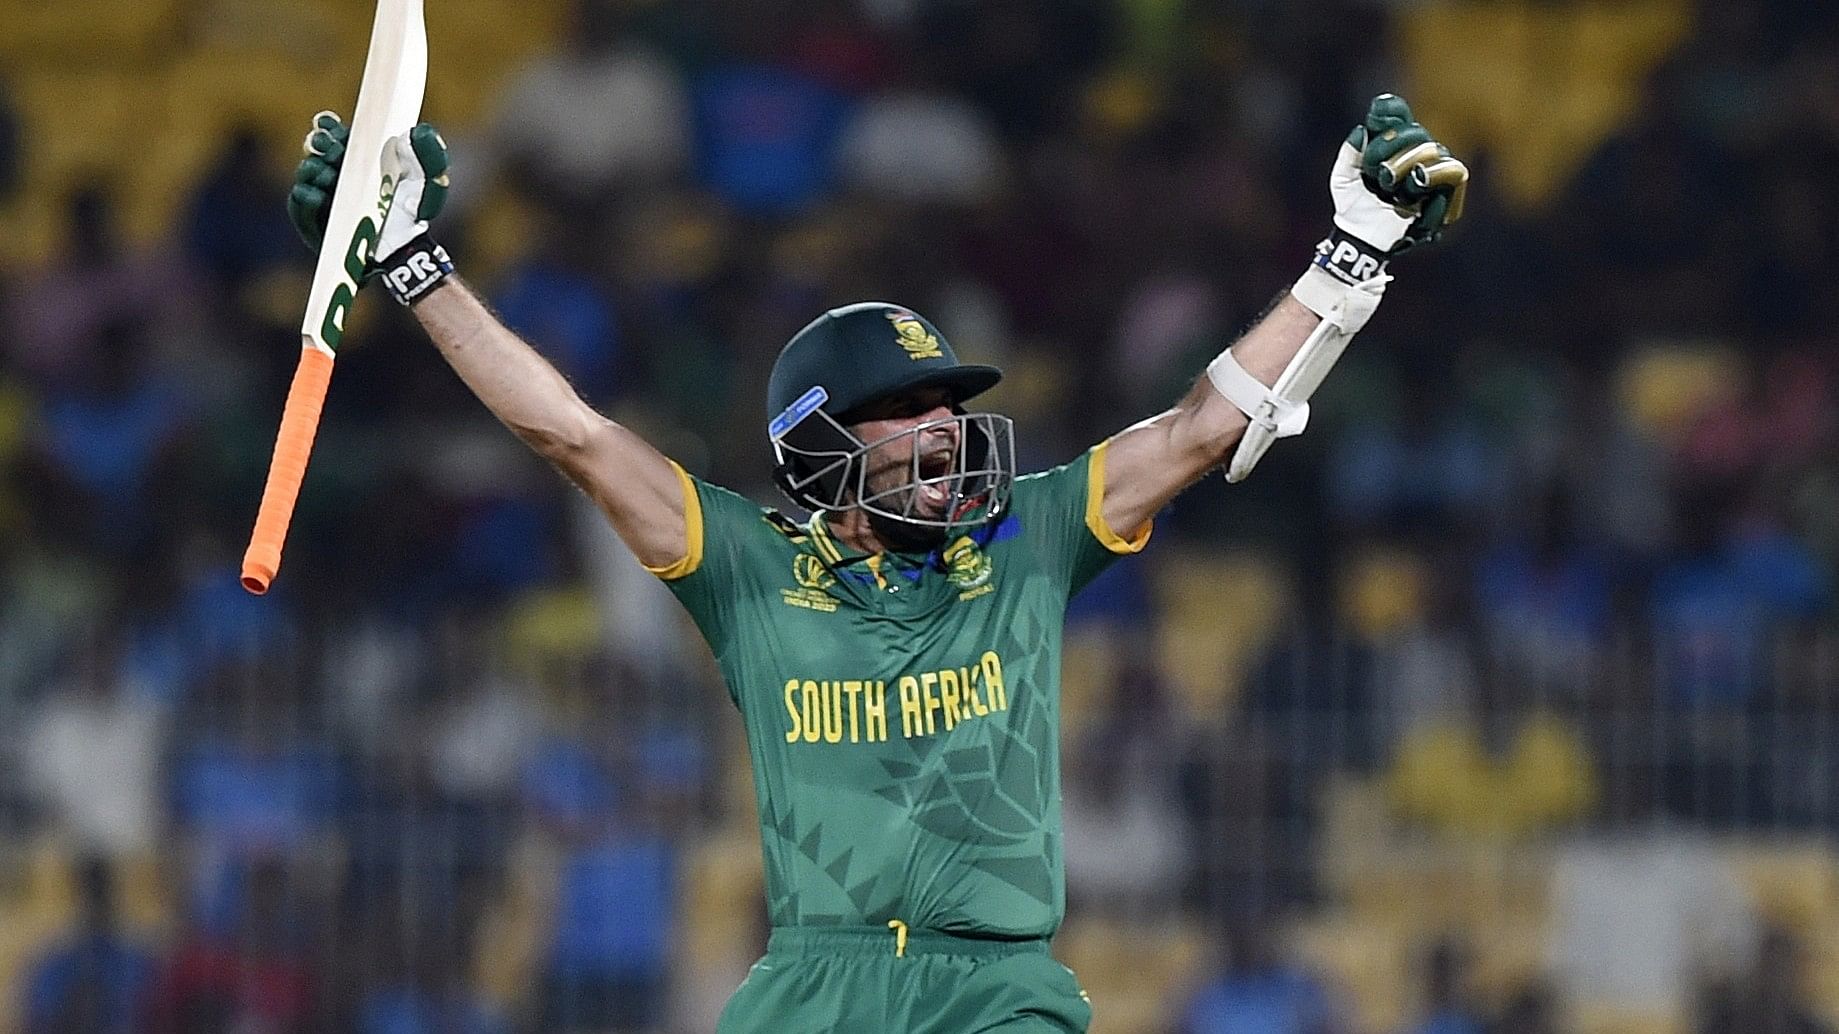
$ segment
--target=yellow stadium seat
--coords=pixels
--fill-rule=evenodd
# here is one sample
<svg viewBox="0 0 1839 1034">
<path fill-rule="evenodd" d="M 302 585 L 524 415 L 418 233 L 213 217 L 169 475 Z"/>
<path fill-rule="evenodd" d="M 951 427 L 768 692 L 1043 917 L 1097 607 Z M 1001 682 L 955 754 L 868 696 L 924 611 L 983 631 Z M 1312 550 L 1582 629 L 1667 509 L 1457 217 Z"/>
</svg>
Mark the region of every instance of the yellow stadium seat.
<svg viewBox="0 0 1839 1034">
<path fill-rule="evenodd" d="M 1120 672 L 1121 637 L 1113 628 L 1091 625 L 1071 627 L 1064 641 L 1062 657 L 1061 706 L 1063 734 L 1069 742 L 1075 742 L 1089 723 L 1101 715 Z"/>
<path fill-rule="evenodd" d="M 13 87 L 29 143 L 22 152 L 28 162 L 24 173 L 29 183 L 44 184 L 83 169 L 113 169 L 124 157 L 123 141 L 145 127 L 157 110 L 143 76 L 111 68 L 98 70 L 55 70 L 20 76 Z"/>
<path fill-rule="evenodd" d="M 1090 997 L 1094 1011 L 1093 1031 L 1105 1034 L 1155 1034 L 1167 1030 L 1181 1007 L 1204 974 L 1203 968 L 1211 954 L 1202 932 L 1189 920 L 1127 920 L 1074 916 L 1063 927 L 1054 941 L 1055 955 L 1073 970 Z"/>
<path fill-rule="evenodd" d="M 1725 850 L 1727 860 L 1751 894 L 1758 913 L 1804 934 L 1839 920 L 1839 861 L 1830 845 L 1816 841 L 1779 843 L 1736 843 Z"/>
<path fill-rule="evenodd" d="M 1610 1003 L 1577 1003 L 1570 1008 L 1569 1023 L 1565 1028 L 1580 1034 L 1685 1034 L 1691 1028 L 1685 1017 L 1677 1013 L 1632 1010 Z"/>
<path fill-rule="evenodd" d="M 765 947 L 759 943 L 760 914 L 763 907 L 763 873 L 757 829 L 732 823 L 691 847 L 686 858 L 682 902 L 683 936 L 681 953 L 687 970 L 734 966 L 737 961 L 750 962 Z"/>
<path fill-rule="evenodd" d="M 566 5 L 557 2 L 515 3 L 510 0 L 445 0 L 438 10 L 429 11 L 428 32 L 431 72 L 424 109 L 425 116 L 448 126 L 474 125 L 492 116 L 499 99 L 517 71 L 532 58 L 556 48 L 566 22 Z M 466 75 L 438 75 L 438 71 L 464 62 Z"/>
<path fill-rule="evenodd" d="M 0 848 L 0 940 L 0 1002 L 17 1003 L 26 967 L 70 930 L 76 917 L 77 895 L 73 879 L 74 854 L 69 845 L 53 834 Z M 161 932 L 172 918 L 170 896 L 156 856 L 146 855 L 124 860 L 116 864 L 117 900 L 123 927 L 138 936 Z M 0 1030 L 5 1030 L 6 1019 L 0 1019 Z"/>
<path fill-rule="evenodd" d="M 1353 1008 L 1357 1029 L 1386 1030 L 1399 1029 L 1412 1005 L 1411 989 L 1415 987 L 1414 967 L 1416 943 L 1415 931 L 1390 923 L 1357 920 L 1344 917 L 1320 917 L 1298 922 L 1290 931 L 1290 949 L 1313 971 L 1346 997 Z"/>
<path fill-rule="evenodd" d="M 1163 673 L 1168 677 L 1178 703 L 1199 720 L 1217 720 L 1231 713 L 1253 665 L 1262 657 L 1290 609 L 1291 591 L 1284 574 L 1266 558 L 1255 554 L 1176 553 L 1161 555 L 1152 574 L 1157 602 L 1156 650 Z"/>
<path fill-rule="evenodd" d="M 178 36 L 182 16 L 177 0 L 12 0 L 0 5 L 0 56 L 13 69 L 69 68 L 88 65 L 121 68 L 157 60 Z"/>
<path fill-rule="evenodd" d="M 1684 36 L 1692 24 L 1690 0 L 1625 0 L 1551 5 L 1505 0 L 1437 0 L 1401 8 L 1398 38 L 1415 113 L 1460 154 L 1485 147 L 1497 160 L 1503 196 L 1523 206 L 1538 204 L 1564 185 L 1604 140 L 1614 133 L 1636 110 L 1647 76 Z"/>
<path fill-rule="evenodd" d="M 502 895 L 487 906 L 480 920 L 472 979 L 490 1001 L 508 1007 L 526 998 L 534 985 L 542 951 L 547 939 L 560 860 L 553 846 L 540 836 L 525 836 L 513 849 L 510 877 Z"/>
</svg>

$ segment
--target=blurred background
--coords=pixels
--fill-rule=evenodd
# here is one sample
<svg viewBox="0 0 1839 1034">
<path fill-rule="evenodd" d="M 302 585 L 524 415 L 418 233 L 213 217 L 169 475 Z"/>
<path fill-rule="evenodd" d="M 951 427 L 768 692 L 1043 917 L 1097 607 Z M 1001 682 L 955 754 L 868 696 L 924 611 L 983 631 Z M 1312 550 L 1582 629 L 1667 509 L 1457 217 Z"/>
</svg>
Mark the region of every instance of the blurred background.
<svg viewBox="0 0 1839 1034">
<path fill-rule="evenodd" d="M 1074 601 L 1065 669 L 1068 921 L 1055 946 L 1092 992 L 1098 1034 L 1805 1034 L 1839 1021 L 1839 408 L 1829 272 L 1839 267 L 1839 16 L 1809 0 L 431 0 L 428 105 L 454 150 L 454 198 L 436 229 L 470 280 L 592 400 L 696 471 L 768 502 L 764 374 L 783 340 L 826 306 L 879 297 L 926 312 L 965 356 L 1009 371 L 986 405 L 1016 418 L 1025 468 L 1038 470 L 1165 405 L 1298 274 L 1332 215 L 1324 183 L 1335 148 L 1374 92 L 1398 90 L 1475 171 L 1467 217 L 1440 247 L 1397 260 L 1388 302 L 1325 387 L 1309 435 L 1279 445 L 1242 487 L 1210 478 L 1160 518 L 1155 543 Z M 297 348 L 311 258 L 283 217 L 283 197 L 312 113 L 353 103 L 372 13 L 365 0 L 8 0 L 0 9 L 0 1030 L 38 1032 L 704 1032 L 764 940 L 758 842 L 740 727 L 688 622 L 575 494 L 490 420 L 402 313 L 372 292 L 357 306 L 276 592 L 250 598 L 235 578 Z"/>
</svg>

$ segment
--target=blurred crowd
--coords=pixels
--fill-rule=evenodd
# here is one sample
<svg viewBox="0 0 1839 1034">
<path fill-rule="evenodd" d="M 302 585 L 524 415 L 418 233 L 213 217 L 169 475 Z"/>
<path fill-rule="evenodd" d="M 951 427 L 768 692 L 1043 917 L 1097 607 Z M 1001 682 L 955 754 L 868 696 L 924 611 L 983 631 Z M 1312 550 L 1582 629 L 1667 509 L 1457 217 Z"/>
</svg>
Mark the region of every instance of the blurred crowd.
<svg viewBox="0 0 1839 1034">
<path fill-rule="evenodd" d="M 354 315 L 275 593 L 250 598 L 235 576 L 290 375 L 310 259 L 282 212 L 291 166 L 254 127 L 233 137 L 154 242 L 124 236 L 115 212 L 133 180 L 68 183 L 62 244 L 50 261 L 0 270 L 0 839 L 53 831 L 70 858 L 68 927 L 22 947 L 25 1031 L 657 1031 L 696 1012 L 682 1003 L 686 857 L 701 832 L 751 824 L 735 723 L 688 628 L 577 496 L 498 428 L 388 300 L 367 296 Z M 1072 643 L 1100 644 L 1086 697 L 1068 705 L 1067 850 L 1074 913 L 1168 909 L 1206 922 L 1229 960 L 1166 1020 L 1189 1034 L 1352 1030 L 1334 989 L 1274 950 L 1275 921 L 1321 904 L 1322 789 L 1334 778 L 1369 779 L 1395 822 L 1429 836 L 1517 842 L 1643 828 L 1829 832 L 1839 825 L 1839 641 L 1832 635 L 1839 552 L 1839 363 L 1822 271 L 1839 268 L 1839 17 L 1797 2 L 1704 2 L 1623 118 L 1543 198 L 1505 197 L 1495 171 L 1542 157 L 1451 139 L 1475 173 L 1466 216 L 1442 245 L 1397 260 L 1387 302 L 1323 391 L 1308 435 L 1279 445 L 1244 486 L 1202 483 L 1162 515 L 1150 557 L 1116 567 L 1075 602 Z M 442 128 L 454 152 L 453 197 L 435 230 L 469 280 L 591 400 L 697 472 L 770 504 L 762 404 L 766 370 L 786 337 L 827 306 L 880 297 L 924 311 L 964 357 L 1009 371 L 987 406 L 1015 417 L 1024 469 L 1046 467 L 1166 404 L 1296 276 L 1331 216 L 1324 180 L 1336 146 L 1371 96 L 1427 74 L 1396 45 L 1411 3 L 1067 0 L 720 0 L 691 4 L 581 0 L 562 43 L 503 84 L 494 118 Z M 1827 1030 L 1795 984 L 1796 932 L 1750 923 L 1737 966 L 1686 1005 L 1704 1033 Z M 1420 1034 L 1556 1031 L 1549 984 L 1483 1006 L 1463 997 L 1463 944 L 1426 945 Z M 137 879 L 164 887 L 179 916 L 158 941 L 136 940 L 122 916 Z M 6 105 L 0 75 L 0 192 L 11 192 L 34 135 Z M 510 986 L 481 956 L 519 945 L 534 981 Z M 1561 23 L 1567 2 L 1524 4 Z"/>
</svg>

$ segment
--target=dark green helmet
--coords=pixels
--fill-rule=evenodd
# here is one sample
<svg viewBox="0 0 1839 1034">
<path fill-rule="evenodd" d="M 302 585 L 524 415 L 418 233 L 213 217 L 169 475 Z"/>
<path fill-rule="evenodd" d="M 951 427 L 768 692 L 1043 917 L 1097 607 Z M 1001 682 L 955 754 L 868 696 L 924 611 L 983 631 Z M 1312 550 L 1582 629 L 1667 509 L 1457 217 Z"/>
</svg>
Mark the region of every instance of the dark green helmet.
<svg viewBox="0 0 1839 1034">
<path fill-rule="evenodd" d="M 865 404 L 908 390 L 941 385 L 951 389 L 958 404 L 995 386 L 1003 374 L 995 367 L 960 363 L 948 342 L 928 320 L 905 308 L 882 302 L 863 302 L 827 311 L 794 335 L 775 361 L 769 382 L 767 404 L 769 422 L 791 409 L 814 386 L 822 385 L 828 396 L 823 408 L 834 417 L 844 418 Z"/>
<path fill-rule="evenodd" d="M 857 506 L 882 517 L 932 527 L 954 528 L 994 518 L 1005 508 L 1014 473 L 1012 425 L 1005 416 L 963 413 L 962 403 L 994 386 L 1003 374 L 995 367 L 960 363 L 948 342 L 929 321 L 903 306 L 866 301 L 828 311 L 794 335 L 774 363 L 768 386 L 769 437 L 775 453 L 775 480 L 794 502 L 814 510 Z M 868 404 L 909 391 L 936 387 L 948 390 L 956 416 L 958 451 L 948 474 L 923 469 L 918 449 L 913 448 L 911 478 L 896 489 L 874 492 L 867 486 L 865 457 L 870 449 L 891 441 L 863 442 L 848 430 L 855 413 Z M 942 516 L 926 514 L 918 502 L 921 488 L 945 491 L 950 498 Z M 948 422 L 938 421 L 901 434 L 916 434 Z"/>
</svg>

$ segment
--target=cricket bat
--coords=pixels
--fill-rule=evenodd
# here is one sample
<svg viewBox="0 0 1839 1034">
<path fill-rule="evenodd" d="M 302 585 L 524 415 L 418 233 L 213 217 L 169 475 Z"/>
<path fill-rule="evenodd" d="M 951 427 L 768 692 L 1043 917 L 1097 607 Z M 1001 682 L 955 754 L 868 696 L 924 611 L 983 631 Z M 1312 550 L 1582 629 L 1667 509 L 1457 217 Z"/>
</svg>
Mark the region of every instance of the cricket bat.
<svg viewBox="0 0 1839 1034">
<path fill-rule="evenodd" d="M 394 184 L 384 179 L 381 169 L 382 150 L 387 140 L 410 129 L 418 120 L 426 82 L 427 52 L 423 0 L 378 0 L 362 82 L 302 325 L 302 353 L 287 398 L 254 530 L 242 563 L 242 584 L 251 594 L 265 594 L 279 570 L 283 545 L 307 466 L 344 325 L 373 252 L 394 193 Z"/>
</svg>

